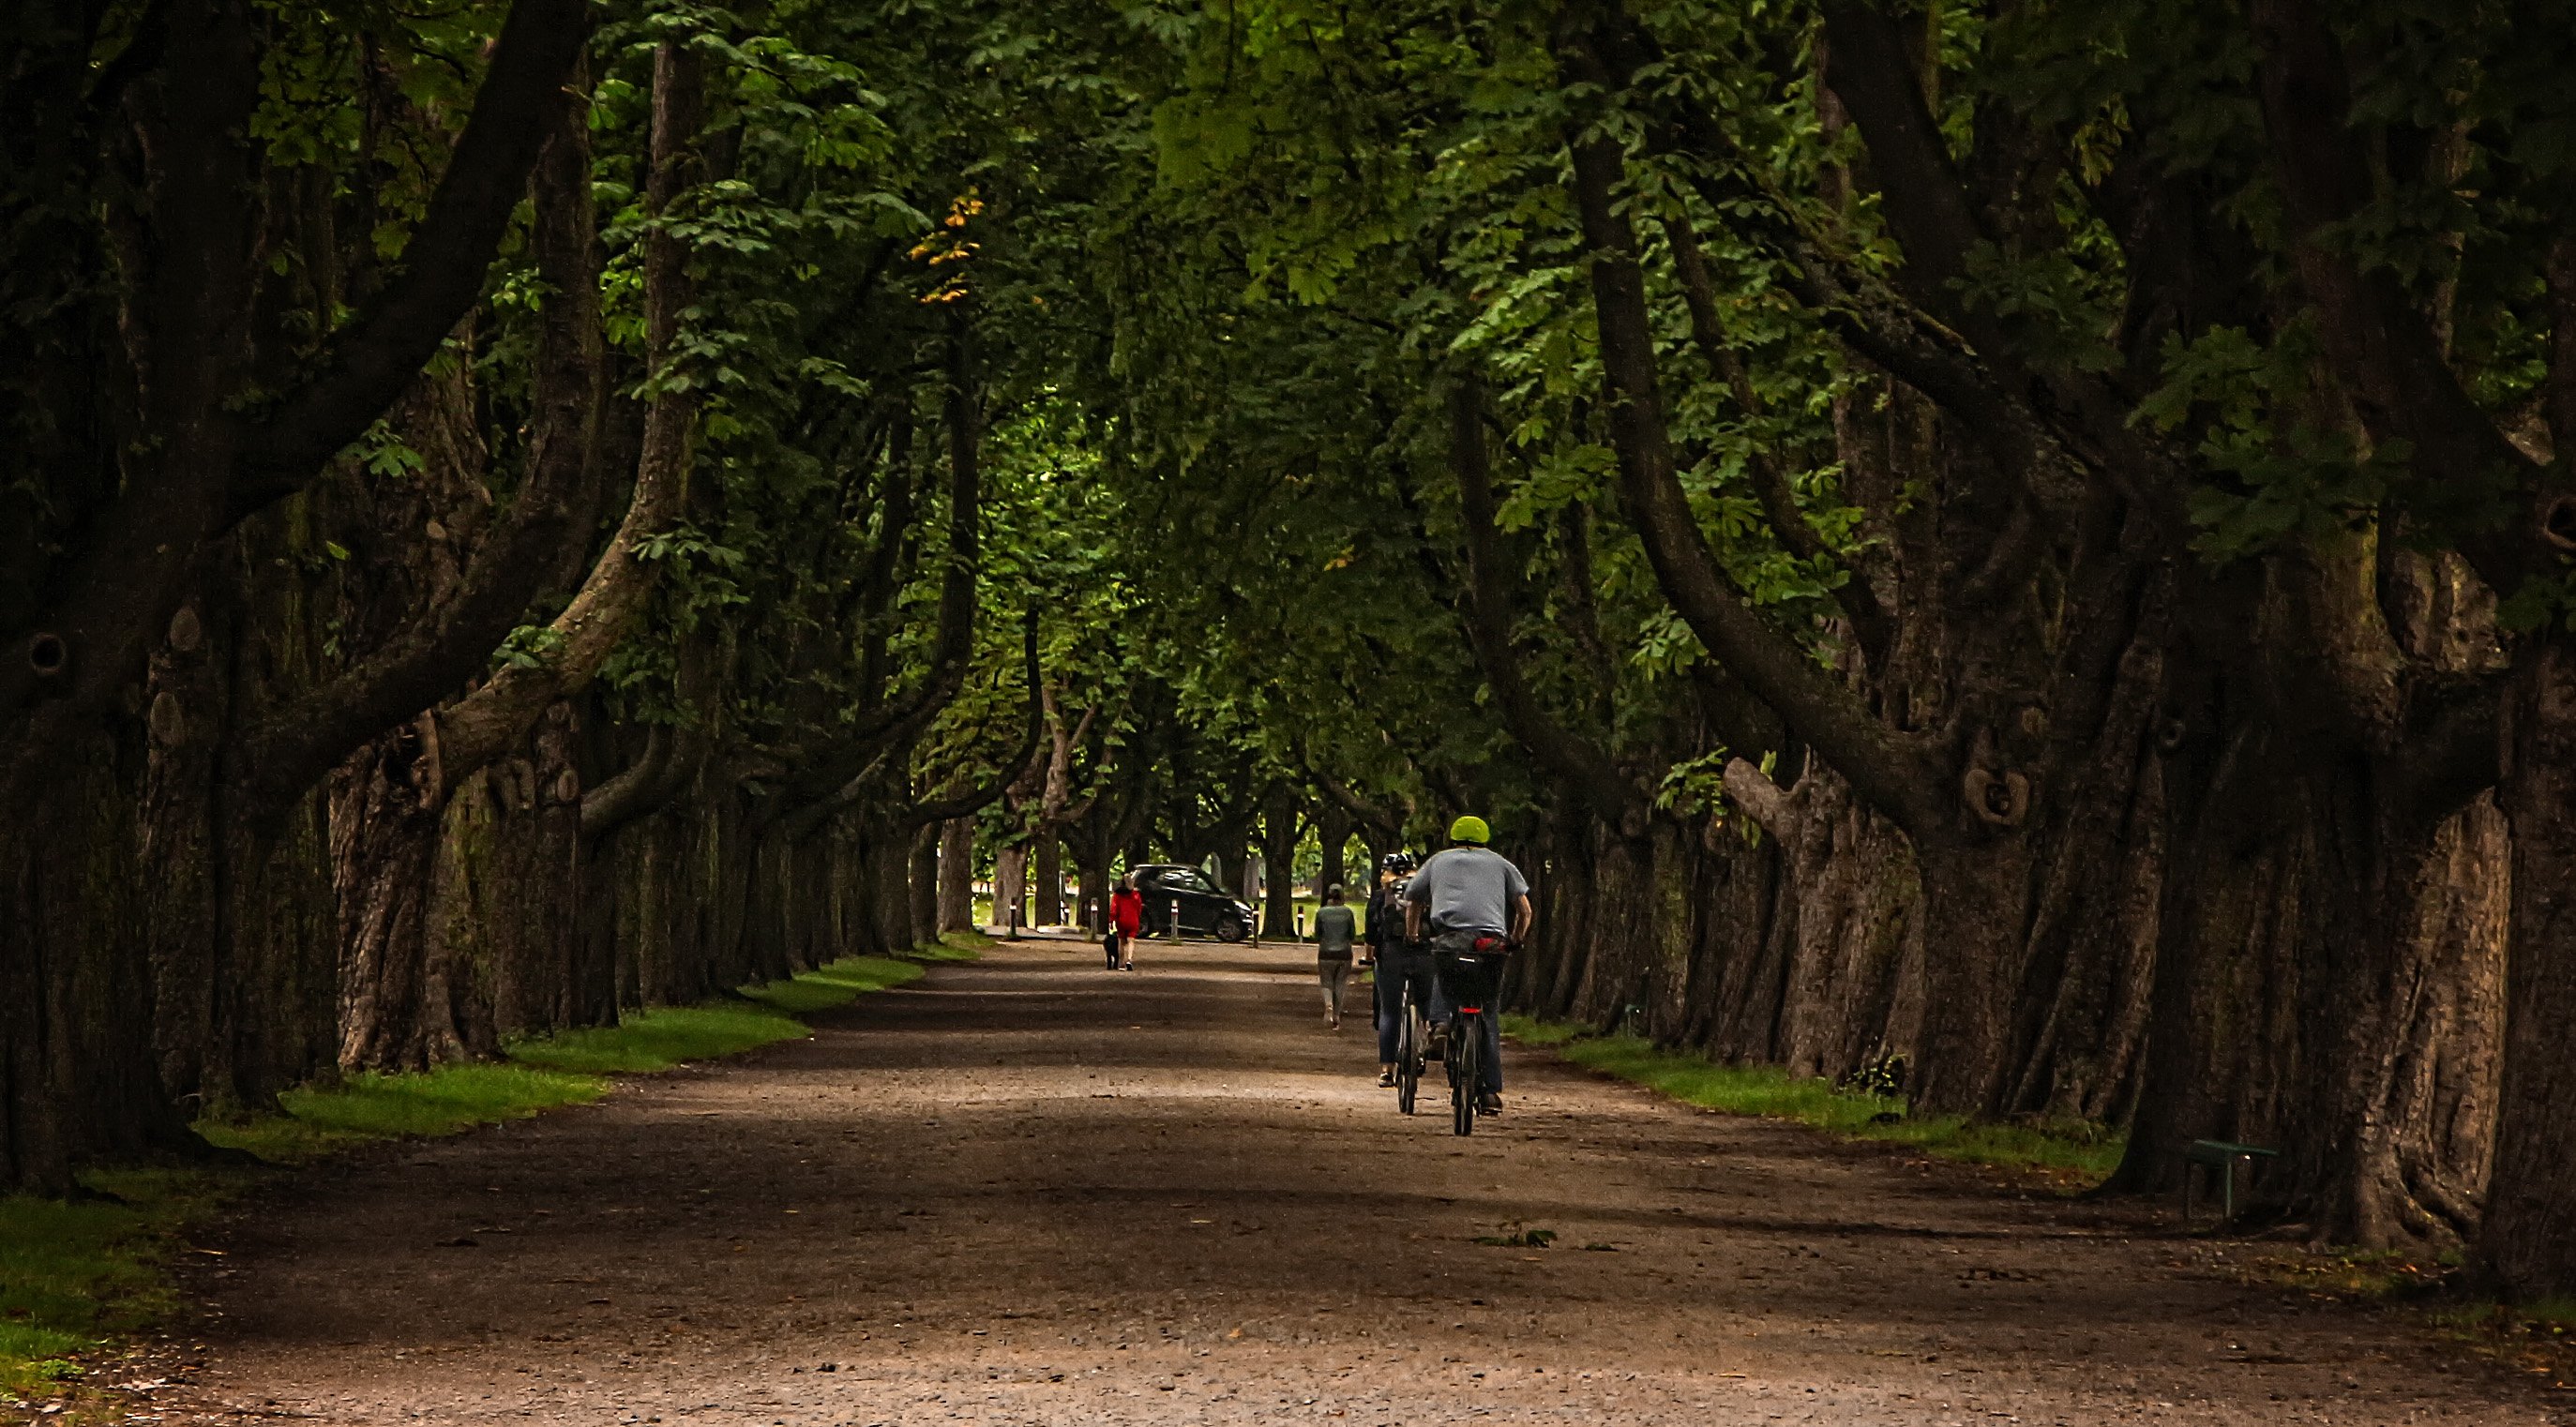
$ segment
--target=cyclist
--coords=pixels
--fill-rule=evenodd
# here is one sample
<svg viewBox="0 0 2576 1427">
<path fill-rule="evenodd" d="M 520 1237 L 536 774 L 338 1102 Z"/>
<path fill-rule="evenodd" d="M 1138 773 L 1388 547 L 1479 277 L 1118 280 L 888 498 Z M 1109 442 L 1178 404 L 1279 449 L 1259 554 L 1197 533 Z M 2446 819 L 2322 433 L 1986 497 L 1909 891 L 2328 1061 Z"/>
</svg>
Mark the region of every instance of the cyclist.
<svg viewBox="0 0 2576 1427">
<path fill-rule="evenodd" d="M 1486 987 L 1499 972 L 1502 954 L 1525 937 L 1535 917 L 1525 877 L 1515 865 L 1488 847 L 1490 829 L 1480 816 L 1460 816 L 1449 829 L 1452 846 L 1427 859 L 1406 886 L 1403 896 L 1408 939 L 1426 942 L 1443 965 L 1453 958 L 1474 958 Z M 1490 1011 L 1479 1019 L 1483 1053 L 1479 1108 L 1486 1115 L 1501 1112 L 1498 1017 Z"/>
<path fill-rule="evenodd" d="M 1432 980 L 1428 957 L 1408 945 L 1404 934 L 1405 920 L 1403 890 L 1415 864 L 1411 855 L 1398 850 L 1381 858 L 1377 885 L 1367 902 L 1364 934 L 1375 964 L 1375 1007 L 1381 1066 L 1380 1087 L 1394 1087 L 1403 1002 L 1402 988 L 1409 979 L 1414 984 L 1416 1001 L 1428 1012 L 1431 1005 Z"/>
</svg>

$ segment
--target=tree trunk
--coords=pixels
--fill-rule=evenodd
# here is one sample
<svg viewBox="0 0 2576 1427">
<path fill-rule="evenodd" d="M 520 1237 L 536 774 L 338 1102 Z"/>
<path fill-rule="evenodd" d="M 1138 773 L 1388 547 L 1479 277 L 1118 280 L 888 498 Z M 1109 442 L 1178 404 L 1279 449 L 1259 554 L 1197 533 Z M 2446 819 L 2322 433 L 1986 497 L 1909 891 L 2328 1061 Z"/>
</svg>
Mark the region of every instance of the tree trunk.
<svg viewBox="0 0 2576 1427">
<path fill-rule="evenodd" d="M 974 930 L 973 906 L 974 856 L 974 819 L 969 815 L 948 819 L 938 829 L 938 911 L 937 930 L 942 933 Z"/>
<path fill-rule="evenodd" d="M 874 921 L 881 954 L 901 957 L 914 948 L 912 892 L 910 882 L 914 839 L 897 820 L 890 819 L 869 829 L 868 844 L 875 875 L 874 893 L 864 911 Z"/>
<path fill-rule="evenodd" d="M 430 931 L 433 940 L 452 938 L 477 944 L 494 986 L 494 1019 L 503 1037 L 547 1033 L 595 1023 L 602 972 L 589 964 L 581 932 L 580 779 L 572 758 L 577 729 L 570 704 L 557 704 L 524 750 L 487 768 L 451 803 L 440 875 L 442 885 L 454 886 L 453 913 L 462 920 Z"/>
<path fill-rule="evenodd" d="M 201 600 L 191 601 L 173 621 L 143 689 L 149 756 L 140 792 L 141 928 L 154 978 L 153 1029 L 164 1089 L 201 1116 L 273 1108 L 276 1094 L 332 1067 L 336 1051 L 337 969 L 321 799 L 309 793 L 273 816 L 253 820 L 234 815 L 225 779 L 227 751 L 245 720 L 309 687 L 321 662 L 324 633 L 313 595 L 313 562 L 295 557 L 319 550 L 318 520 L 262 519 L 238 532 Z M 245 625 L 259 632 L 246 650 L 239 635 Z"/>
<path fill-rule="evenodd" d="M 1723 1058 L 1777 1062 L 1799 1075 L 1839 1078 L 1881 1057 L 1918 1058 L 1922 1007 L 1923 953 L 1922 892 L 1911 845 L 1889 821 L 1862 806 L 1833 770 L 1812 759 L 1791 790 L 1762 794 L 1752 765 L 1727 770 L 1728 787 L 1741 805 L 1753 808 L 1779 866 L 1771 917 L 1735 932 L 1746 944 L 1729 956 L 1730 968 L 1717 974 L 1719 1016 L 1710 1031 L 1711 1048 Z"/>
<path fill-rule="evenodd" d="M 381 737 L 345 763 L 332 780 L 330 828 L 342 964 L 339 1065 L 348 1070 L 414 1071 L 461 1057 L 482 1037 L 459 1002 L 458 987 L 444 947 L 430 947 L 425 933 L 440 844 L 443 800 L 423 794 L 440 786 L 433 726 L 428 719 Z"/>
<path fill-rule="evenodd" d="M 1328 799 L 1318 810 L 1316 817 L 1321 852 L 1318 873 L 1318 896 L 1333 886 L 1342 886 L 1348 895 L 1347 844 L 1352 831 L 1351 819 L 1347 811 Z M 1349 899 L 1356 903 L 1364 899 L 1364 894 Z"/>
<path fill-rule="evenodd" d="M 1295 802 L 1283 791 L 1265 802 L 1260 842 L 1264 898 L 1256 902 L 1262 914 L 1262 936 L 1285 941 L 1295 936 L 1294 861 L 1301 816 Z"/>
<path fill-rule="evenodd" d="M 126 752 L 103 734 L 75 745 L 76 756 L 58 763 L 27 786 L 33 800 L 0 826 L 0 895 L 19 915 L 0 920 L 0 1180 L 14 1190 L 59 1195 L 73 1191 L 75 1166 L 88 1159 L 128 1155 L 185 1136 L 185 1117 L 162 1092 L 152 1059 L 149 968 L 142 960 L 131 900 L 115 892 L 137 885 Z"/>
<path fill-rule="evenodd" d="M 1034 926 L 1058 926 L 1065 922 L 1062 894 L 1063 876 L 1061 829 L 1055 824 L 1041 822 L 1033 837 L 1030 876 L 1035 905 Z"/>
<path fill-rule="evenodd" d="M 1025 926 L 1027 849 L 1023 843 L 1004 846 L 996 855 L 992 917 L 995 925 L 1007 929 Z"/>
<path fill-rule="evenodd" d="M 2568 1030 L 2576 1024 L 2576 642 L 2543 634 L 2522 654 L 2508 706 L 2503 801 L 2512 832 L 2511 961 L 2506 997 L 2504 1066 L 2491 1193 L 2479 1249 L 2485 1271 L 2502 1292 L 2519 1301 L 2576 1296 L 2576 1224 L 2569 1216 L 2568 1190 L 2576 1181 L 2576 1055 L 2568 1051 Z"/>
<path fill-rule="evenodd" d="M 1087 816 L 1076 825 L 1079 838 L 1076 848 L 1077 880 L 1077 914 L 1075 919 L 1089 934 L 1099 935 L 1106 926 L 1111 851 L 1109 838 L 1111 820 L 1109 802 L 1105 797 L 1094 796 Z"/>
<path fill-rule="evenodd" d="M 913 829 L 907 864 L 906 890 L 909 902 L 909 949 L 937 945 L 940 934 L 940 853 L 941 827 L 936 823 L 927 823 Z"/>
<path fill-rule="evenodd" d="M 2218 738 L 2178 740 L 2167 780 L 2193 792 L 2176 802 L 2154 983 L 2147 1066 L 2115 1188 L 2169 1190 L 2184 1172 L 2173 1152 L 2188 1139 L 2213 1138 L 2279 1146 L 2286 1153 L 2257 1189 L 2268 1212 L 2305 1218 L 2318 1239 L 2424 1252 L 2455 1244 L 2476 1225 L 2496 1119 L 2496 1015 L 2504 965 L 2506 827 L 2485 798 L 2457 812 L 2409 812 L 2385 769 L 2364 758 L 2313 759 L 2305 737 L 2268 714 L 2253 714 Z M 2188 722 L 2224 728 L 2215 706 L 2187 710 Z"/>
</svg>

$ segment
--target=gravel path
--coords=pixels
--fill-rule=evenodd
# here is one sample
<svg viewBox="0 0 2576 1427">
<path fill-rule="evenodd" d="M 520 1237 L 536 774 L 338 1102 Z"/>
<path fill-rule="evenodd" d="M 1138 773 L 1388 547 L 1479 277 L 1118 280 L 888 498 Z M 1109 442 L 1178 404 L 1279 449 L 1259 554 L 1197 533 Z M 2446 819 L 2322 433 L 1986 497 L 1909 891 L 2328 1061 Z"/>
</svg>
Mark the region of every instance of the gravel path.
<svg viewBox="0 0 2576 1427">
<path fill-rule="evenodd" d="M 1972 1176 L 1758 1121 L 1702 1114 L 1513 1050 L 1510 1114 L 1464 1142 L 1435 1114 L 1403 1119 L 1375 1084 L 1367 1032 L 1323 1030 L 1308 963 L 1291 950 L 1147 945 L 1136 974 L 1105 974 L 1087 945 L 1005 948 L 828 1017 L 816 1036 L 735 1062 L 634 1082 L 603 1103 L 318 1173 L 238 1227 L 203 1282 L 214 1313 L 196 1388 L 156 1406 L 172 1421 L 304 1416 L 332 1423 L 1133 1424 L 1307 1421 L 1685 1424 L 2550 1423 L 2552 1407 L 2511 1377 L 2419 1347 L 2395 1324 L 2234 1284 L 2137 1216 L 2001 1193 Z M 1525 1226 L 1556 1232 L 1546 1251 L 1474 1242 Z"/>
</svg>

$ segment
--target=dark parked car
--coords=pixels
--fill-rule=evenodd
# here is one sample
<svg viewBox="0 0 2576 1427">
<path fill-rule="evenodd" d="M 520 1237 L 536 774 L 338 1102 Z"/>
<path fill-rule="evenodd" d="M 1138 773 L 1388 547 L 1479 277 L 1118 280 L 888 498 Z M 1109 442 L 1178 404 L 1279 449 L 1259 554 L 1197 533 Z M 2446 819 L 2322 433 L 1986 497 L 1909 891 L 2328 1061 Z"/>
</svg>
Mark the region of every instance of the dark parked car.
<svg viewBox="0 0 2576 1427">
<path fill-rule="evenodd" d="M 1183 934 L 1213 935 L 1217 940 L 1230 943 L 1245 940 L 1256 923 L 1251 906 L 1214 885 L 1199 868 L 1184 865 L 1150 864 L 1132 868 L 1144 906 L 1147 935 L 1170 935 L 1176 905 Z"/>
</svg>

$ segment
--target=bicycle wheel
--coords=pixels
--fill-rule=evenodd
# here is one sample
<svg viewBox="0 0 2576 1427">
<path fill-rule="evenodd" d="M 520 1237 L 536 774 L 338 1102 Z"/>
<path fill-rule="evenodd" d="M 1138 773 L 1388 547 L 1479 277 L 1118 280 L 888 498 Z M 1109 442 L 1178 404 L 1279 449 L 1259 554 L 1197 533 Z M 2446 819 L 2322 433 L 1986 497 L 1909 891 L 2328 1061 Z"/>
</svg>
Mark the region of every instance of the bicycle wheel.
<svg viewBox="0 0 2576 1427">
<path fill-rule="evenodd" d="M 1422 1063 L 1418 1012 L 1408 993 L 1402 1003 L 1396 1066 L 1399 1107 L 1402 1114 L 1415 1114 Z"/>
<path fill-rule="evenodd" d="M 1450 1028 L 1447 1064 L 1450 1072 L 1453 1107 L 1453 1133 L 1460 1136 L 1472 1135 L 1474 1125 L 1482 1048 L 1474 1017 L 1461 1015 L 1453 1017 Z"/>
</svg>

